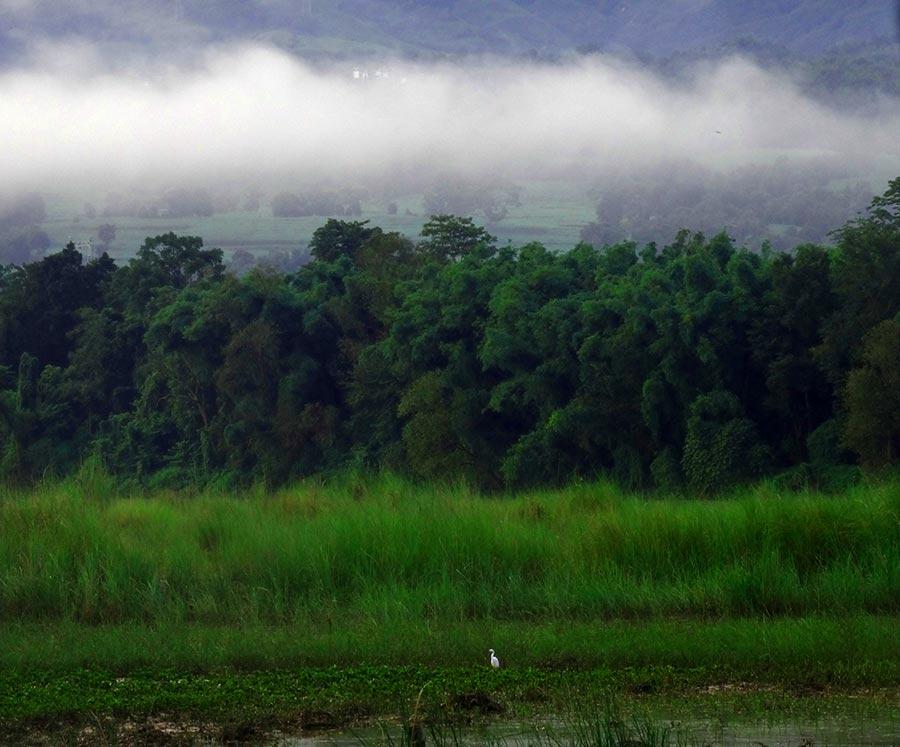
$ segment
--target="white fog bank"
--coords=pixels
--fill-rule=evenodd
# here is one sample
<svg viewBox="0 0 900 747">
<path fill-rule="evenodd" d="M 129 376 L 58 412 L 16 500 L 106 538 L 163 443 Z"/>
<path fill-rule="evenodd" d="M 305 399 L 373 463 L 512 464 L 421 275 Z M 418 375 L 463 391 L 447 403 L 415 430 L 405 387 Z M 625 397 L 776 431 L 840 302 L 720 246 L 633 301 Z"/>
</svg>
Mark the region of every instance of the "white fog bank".
<svg viewBox="0 0 900 747">
<path fill-rule="evenodd" d="M 773 158 L 782 153 L 823 156 L 849 165 L 900 157 L 900 104 L 886 100 L 877 115 L 838 112 L 805 98 L 790 80 L 736 59 L 699 72 L 689 87 L 671 87 L 652 75 L 615 60 L 593 58 L 572 66 L 530 65 L 488 60 L 463 64 L 418 66 L 400 62 L 383 66 L 389 77 L 376 77 L 376 65 L 367 67 L 368 79 L 354 79 L 352 67 L 324 72 L 267 47 L 219 49 L 189 69 L 167 68 L 165 63 L 113 74 L 102 71 L 89 54 L 48 50 L 38 67 L 0 74 L 0 169 L 5 189 L 50 189 L 107 186 L 130 182 L 214 184 L 223 179 L 286 179 L 295 184 L 347 180 L 355 184 L 411 177 L 431 172 L 524 179 L 581 175 L 686 158 L 708 165 L 732 166 Z"/>
</svg>

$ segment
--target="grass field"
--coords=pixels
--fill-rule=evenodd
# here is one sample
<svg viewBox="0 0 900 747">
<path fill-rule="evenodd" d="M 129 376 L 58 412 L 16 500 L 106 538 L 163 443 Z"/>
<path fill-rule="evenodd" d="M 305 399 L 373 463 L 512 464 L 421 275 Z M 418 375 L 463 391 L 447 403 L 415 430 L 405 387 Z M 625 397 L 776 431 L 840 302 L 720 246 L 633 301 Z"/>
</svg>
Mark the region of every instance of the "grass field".
<svg viewBox="0 0 900 747">
<path fill-rule="evenodd" d="M 314 231 L 326 222 L 327 217 L 281 218 L 273 217 L 267 205 L 258 210 L 220 213 L 208 218 L 191 217 L 181 218 L 98 217 L 91 219 L 82 216 L 85 198 L 60 195 L 47 196 L 47 219 L 42 227 L 50 237 L 54 249 L 60 249 L 70 238 L 76 241 L 92 238 L 97 243 L 96 233 L 98 225 L 111 223 L 117 226 L 117 235 L 108 252 L 114 259 L 121 260 L 133 256 L 146 237 L 173 231 L 179 234 L 203 236 L 206 246 L 222 248 L 227 258 L 238 248 L 263 256 L 271 250 L 288 250 L 305 248 Z M 510 208 L 507 219 L 487 227 L 504 245 L 508 240 L 517 246 L 538 240 L 553 250 L 569 250 L 578 243 L 582 227 L 596 218 L 596 200 L 592 200 L 585 189 L 572 184 L 549 181 L 536 181 L 523 184 L 521 206 Z M 410 195 L 395 199 L 398 211 L 391 215 L 387 209 L 389 200 L 363 200 L 363 214 L 353 220 L 368 220 L 387 231 L 398 231 L 415 239 L 429 217 L 422 203 L 422 195 Z M 475 215 L 476 222 L 484 223 L 484 216 Z"/>
<path fill-rule="evenodd" d="M 897 614 L 900 610 L 900 489 L 893 483 L 859 487 L 839 496 L 779 495 L 766 485 L 714 501 L 628 497 L 603 482 L 506 498 L 485 498 L 460 487 L 420 487 L 388 475 L 377 478 L 311 482 L 272 494 L 115 496 L 101 477 L 49 486 L 0 499 L 4 541 L 0 547 L 0 614 L 6 622 L 69 620 L 94 624 L 150 621 L 259 624 L 430 621 L 439 624 L 488 619 L 515 621 L 682 618 L 791 615 Z"/>
<path fill-rule="evenodd" d="M 145 623 L 90 625 L 74 622 L 5 624 L 0 632 L 0 670 L 27 672 L 39 669 L 62 671 L 97 668 L 112 672 L 172 668 L 182 671 L 210 671 L 228 667 L 243 670 L 420 666 L 435 669 L 459 668 L 484 669 L 488 661 L 488 646 L 500 652 L 505 669 L 602 670 L 627 680 L 638 670 L 677 690 L 679 684 L 740 681 L 775 684 L 790 688 L 831 686 L 845 688 L 896 685 L 900 667 L 895 616 L 850 615 L 838 617 L 809 616 L 800 618 L 523 623 L 488 620 L 442 624 L 409 621 L 385 625 L 358 622 L 270 626 Z"/>
<path fill-rule="evenodd" d="M 311 481 L 276 492 L 121 495 L 109 479 L 89 470 L 68 481 L 0 494 L 0 723 L 104 713 L 150 713 L 171 708 L 206 717 L 227 711 L 252 719 L 285 718 L 292 710 L 326 708 L 346 713 L 377 713 L 409 700 L 427 682 L 438 682 L 432 701 L 482 692 L 507 703 L 562 702 L 571 693 L 690 693 L 729 683 L 748 683 L 751 689 L 867 691 L 873 687 L 895 700 L 900 676 L 900 645 L 895 635 L 900 611 L 900 489 L 896 481 L 860 486 L 838 496 L 780 494 L 767 483 L 714 501 L 629 496 L 602 482 L 512 496 L 481 496 L 462 486 L 420 486 L 391 475 Z M 488 647 L 496 648 L 506 666 L 496 678 L 485 665 Z"/>
<path fill-rule="evenodd" d="M 385 718 L 406 720 L 418 703 L 431 724 L 489 718 L 535 722 L 567 712 L 585 718 L 600 704 L 616 701 L 625 711 L 657 710 L 662 716 L 754 724 L 836 717 L 843 723 L 888 723 L 898 703 L 898 653 L 895 639 L 896 617 L 853 616 L 836 618 L 589 624 L 466 623 L 440 627 L 422 625 L 355 627 L 330 631 L 302 626 L 261 627 L 255 626 L 18 624 L 0 628 L 0 738 L 16 743 L 35 733 L 55 738 L 103 723 L 112 734 L 162 719 L 169 729 L 203 728 L 217 739 L 235 731 L 265 734 L 276 728 L 291 733 L 369 723 Z M 485 642 L 500 650 L 506 666 L 496 672 L 486 666 Z"/>
</svg>

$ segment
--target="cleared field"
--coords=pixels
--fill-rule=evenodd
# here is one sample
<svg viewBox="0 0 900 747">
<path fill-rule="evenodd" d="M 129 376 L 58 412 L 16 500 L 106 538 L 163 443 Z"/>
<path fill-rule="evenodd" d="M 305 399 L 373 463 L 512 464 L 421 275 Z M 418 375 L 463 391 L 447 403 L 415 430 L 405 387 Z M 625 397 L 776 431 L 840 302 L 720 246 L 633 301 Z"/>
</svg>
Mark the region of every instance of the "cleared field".
<svg viewBox="0 0 900 747">
<path fill-rule="evenodd" d="M 119 261 L 133 255 L 146 237 L 173 231 L 179 234 L 203 236 L 206 246 L 223 248 L 227 257 L 238 248 L 262 255 L 271 250 L 304 249 L 316 229 L 326 222 L 327 217 L 281 218 L 273 217 L 267 205 L 256 211 L 240 211 L 220 213 L 208 218 L 189 217 L 185 218 L 98 217 L 91 219 L 81 216 L 85 200 L 61 195 L 47 197 L 47 219 L 43 227 L 50 237 L 54 248 L 60 248 L 68 239 L 79 240 L 96 239 L 97 226 L 106 223 L 116 224 L 117 233 L 108 253 Z M 487 227 L 502 243 L 511 242 L 516 246 L 537 240 L 555 250 L 571 249 L 578 242 L 581 228 L 596 218 L 596 204 L 583 189 L 557 182 L 533 182 L 523 186 L 521 206 L 511 207 L 505 220 Z M 362 216 L 354 216 L 352 220 L 368 220 L 387 231 L 396 231 L 415 238 L 429 217 L 422 203 L 422 195 L 411 195 L 393 200 L 397 206 L 397 213 L 388 213 L 388 200 L 362 202 Z M 484 216 L 475 215 L 476 222 L 485 223 Z"/>
</svg>

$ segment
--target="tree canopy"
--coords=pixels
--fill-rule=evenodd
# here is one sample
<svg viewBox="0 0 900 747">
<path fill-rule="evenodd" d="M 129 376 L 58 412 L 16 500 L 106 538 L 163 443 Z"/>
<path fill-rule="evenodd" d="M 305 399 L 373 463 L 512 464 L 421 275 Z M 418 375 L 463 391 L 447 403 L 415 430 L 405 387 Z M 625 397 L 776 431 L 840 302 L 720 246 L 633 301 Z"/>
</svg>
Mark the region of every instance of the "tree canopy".
<svg viewBox="0 0 900 747">
<path fill-rule="evenodd" d="M 168 234 L 147 239 L 135 257 L 119 268 L 106 256 L 86 263 L 74 247 L 0 273 L 0 477 L 21 482 L 74 470 L 91 455 L 123 478 L 166 486 L 208 481 L 281 483 L 300 476 L 347 467 L 398 469 L 429 479 L 463 479 L 488 487 L 557 483 L 602 473 L 632 488 L 682 490 L 709 495 L 764 475 L 825 487 L 900 461 L 900 178 L 861 216 L 835 232 L 835 246 L 800 245 L 790 252 L 750 251 L 728 238 L 681 231 L 667 244 L 582 244 L 560 254 L 536 244 L 502 247 L 471 219 L 435 215 L 416 241 L 358 221 L 330 220 L 312 237 L 310 263 L 291 272 L 257 268 L 240 277 L 226 271 L 220 250 L 204 248 L 201 238 Z"/>
</svg>

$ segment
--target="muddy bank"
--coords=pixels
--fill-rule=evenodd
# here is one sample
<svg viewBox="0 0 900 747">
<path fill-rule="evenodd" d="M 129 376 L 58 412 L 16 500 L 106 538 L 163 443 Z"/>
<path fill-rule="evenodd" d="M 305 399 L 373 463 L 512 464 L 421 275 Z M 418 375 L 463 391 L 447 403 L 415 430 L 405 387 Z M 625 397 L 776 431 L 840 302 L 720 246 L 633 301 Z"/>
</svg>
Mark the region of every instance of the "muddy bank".
<svg viewBox="0 0 900 747">
<path fill-rule="evenodd" d="M 0 745 L 136 745 L 259 744 L 297 747 L 386 745 L 421 747 L 421 738 L 436 746 L 489 743 L 506 747 L 580 745 L 701 745 L 789 747 L 900 744 L 900 687 L 847 690 L 796 688 L 740 681 L 711 683 L 677 691 L 638 685 L 623 689 L 577 687 L 577 676 L 567 682 L 545 690 L 443 690 L 425 687 L 416 698 L 377 702 L 371 698 L 354 701 L 320 691 L 318 704 L 292 707 L 271 700 L 268 709 L 257 701 L 230 708 L 227 696 L 205 713 L 193 708 L 129 710 L 124 697 L 108 711 L 86 709 L 0 720 Z M 605 729 L 607 741 L 596 741 Z M 230 689 L 223 681 L 215 689 Z M 185 686 L 191 686 L 190 677 L 183 677 Z M 60 693 L 66 688 L 55 682 Z"/>
</svg>

